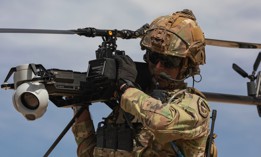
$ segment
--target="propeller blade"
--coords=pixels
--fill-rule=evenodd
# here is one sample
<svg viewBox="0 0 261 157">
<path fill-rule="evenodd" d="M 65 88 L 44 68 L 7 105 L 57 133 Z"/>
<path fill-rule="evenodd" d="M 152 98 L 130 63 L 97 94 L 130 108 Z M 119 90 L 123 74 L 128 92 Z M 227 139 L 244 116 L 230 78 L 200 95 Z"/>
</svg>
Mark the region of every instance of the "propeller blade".
<svg viewBox="0 0 261 157">
<path fill-rule="evenodd" d="M 258 68 L 261 60 L 261 52 L 259 52 L 259 53 L 254 64 L 253 69 L 255 72 Z"/>
<path fill-rule="evenodd" d="M 210 39 L 206 38 L 206 43 L 207 45 L 216 46 L 222 47 L 237 48 L 255 49 L 261 49 L 261 44 L 257 43 L 249 43 L 245 42 L 231 41 L 224 40 Z"/>
<path fill-rule="evenodd" d="M 246 78 L 244 77 L 248 77 L 248 74 L 241 68 L 237 65 L 238 64 L 233 63 L 232 68 L 239 74 L 243 77 Z"/>
<path fill-rule="evenodd" d="M 27 33 L 42 34 L 77 34 L 76 31 L 77 30 L 56 30 L 40 29 L 22 29 L 18 28 L 20 29 L 16 28 L 0 28 L 0 33 Z"/>
</svg>

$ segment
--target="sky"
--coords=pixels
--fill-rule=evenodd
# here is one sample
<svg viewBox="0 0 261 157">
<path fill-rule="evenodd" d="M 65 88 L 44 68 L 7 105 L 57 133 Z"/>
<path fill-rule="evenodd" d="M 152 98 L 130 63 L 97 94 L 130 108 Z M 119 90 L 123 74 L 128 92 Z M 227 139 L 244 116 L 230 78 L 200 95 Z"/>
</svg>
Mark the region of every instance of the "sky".
<svg viewBox="0 0 261 157">
<path fill-rule="evenodd" d="M 260 0 L 245 1 L 241 0 L 215 0 L 209 1 L 199 0 L 195 1 L 153 0 L 113 0 L 107 1 L 103 0 L 80 0 L 74 1 L 58 0 L 54 1 L 50 0 L 41 1 L 27 0 L 20 1 L 16 0 L 0 0 L 0 28 L 19 28 L 52 29 L 66 30 L 89 27 L 94 27 L 100 29 L 128 29 L 135 30 L 144 24 L 149 23 L 158 16 L 166 15 L 184 9 L 192 9 L 198 22 L 205 34 L 206 38 L 261 43 L 261 19 Z M 102 40 L 98 37 L 90 38 L 74 35 L 15 34 L 0 34 L 0 81 L 3 82 L 10 68 L 23 64 L 30 63 L 41 64 L 47 69 L 53 68 L 86 72 L 89 60 L 95 59 L 95 51 Z M 34 157 L 43 156 L 48 149 L 71 119 L 73 114 L 71 108 L 59 108 L 50 102 L 46 113 L 40 118 L 34 121 L 28 121 L 19 113 L 15 110 L 12 104 L 12 96 L 14 91 L 0 89 L 0 148 L 1 156 L 7 156 Z M 261 119 L 257 113 L 256 106 L 249 105 L 229 104 L 217 102 L 209 102 L 212 109 L 216 109 L 218 113 L 214 132 L 218 135 L 216 141 L 219 157 L 225 157 L 232 156 L 243 157 L 247 156 L 260 157 L 261 151 Z M 202 91 L 231 94 L 247 95 L 247 89 L 246 84 L 249 79 L 243 78 L 232 69 L 232 63 L 236 63 L 248 73 L 252 73 L 254 62 L 260 50 L 254 49 L 237 49 L 206 46 L 207 63 L 202 68 L 202 81 L 194 86 Z M 50 157 L 75 157 L 77 147 L 71 129 L 51 153 Z M 123 50 L 136 61 L 141 61 L 144 52 L 140 50 L 139 39 L 125 40 L 117 39 L 118 50 Z M 110 111 L 103 103 L 95 103 L 90 106 L 95 125 L 100 121 L 102 117 L 106 117 Z M 9 84 L 14 80 L 10 79 Z M 190 85 L 191 80 L 187 80 Z"/>
</svg>

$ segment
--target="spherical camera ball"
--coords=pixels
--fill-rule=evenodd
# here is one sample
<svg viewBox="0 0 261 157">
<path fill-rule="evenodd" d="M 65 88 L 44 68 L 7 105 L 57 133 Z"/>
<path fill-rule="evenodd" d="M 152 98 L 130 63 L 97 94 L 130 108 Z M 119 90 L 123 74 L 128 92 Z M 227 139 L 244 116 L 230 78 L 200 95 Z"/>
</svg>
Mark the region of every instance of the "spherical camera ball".
<svg viewBox="0 0 261 157">
<path fill-rule="evenodd" d="M 48 93 L 43 84 L 38 82 L 26 82 L 17 87 L 16 91 L 13 96 L 13 104 L 16 110 L 24 115 L 27 120 L 34 120 L 41 117 L 46 111 L 48 105 L 49 97 Z"/>
</svg>

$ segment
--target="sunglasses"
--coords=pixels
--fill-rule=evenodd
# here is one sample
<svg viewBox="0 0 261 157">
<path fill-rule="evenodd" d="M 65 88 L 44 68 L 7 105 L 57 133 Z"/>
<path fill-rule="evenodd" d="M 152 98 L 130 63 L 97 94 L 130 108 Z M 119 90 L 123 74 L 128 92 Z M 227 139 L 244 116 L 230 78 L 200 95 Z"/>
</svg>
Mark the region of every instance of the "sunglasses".
<svg viewBox="0 0 261 157">
<path fill-rule="evenodd" d="M 179 66 L 181 62 L 181 58 L 173 56 L 165 55 L 147 50 L 146 55 L 150 62 L 155 65 L 159 62 L 166 68 L 172 68 L 179 67 Z"/>
</svg>

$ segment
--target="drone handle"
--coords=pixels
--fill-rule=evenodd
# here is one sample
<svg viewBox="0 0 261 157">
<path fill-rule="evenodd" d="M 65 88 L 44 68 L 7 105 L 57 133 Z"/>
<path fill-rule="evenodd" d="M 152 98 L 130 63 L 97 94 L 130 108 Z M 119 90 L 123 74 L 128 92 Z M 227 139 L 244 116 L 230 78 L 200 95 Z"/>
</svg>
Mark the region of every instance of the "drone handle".
<svg viewBox="0 0 261 157">
<path fill-rule="evenodd" d="M 4 83 L 8 83 L 7 82 L 13 73 L 16 72 L 16 67 L 12 67 L 8 73 L 4 81 Z"/>
<path fill-rule="evenodd" d="M 75 119 L 79 117 L 83 112 L 85 109 L 85 107 L 81 107 L 79 110 L 74 116 L 64 129 L 54 142 L 46 152 L 43 157 L 48 157 L 49 155 L 56 146 L 67 132 L 71 127 L 75 121 Z"/>
</svg>

